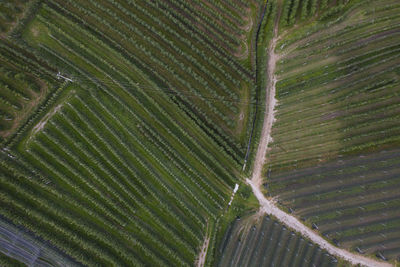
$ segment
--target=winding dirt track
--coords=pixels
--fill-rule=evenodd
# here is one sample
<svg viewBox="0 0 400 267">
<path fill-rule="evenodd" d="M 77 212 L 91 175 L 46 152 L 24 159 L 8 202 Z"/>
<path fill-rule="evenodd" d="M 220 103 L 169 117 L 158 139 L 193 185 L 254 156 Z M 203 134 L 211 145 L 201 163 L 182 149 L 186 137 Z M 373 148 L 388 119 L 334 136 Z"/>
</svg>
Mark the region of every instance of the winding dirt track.
<svg viewBox="0 0 400 267">
<path fill-rule="evenodd" d="M 350 252 L 346 250 L 335 247 L 320 236 L 293 216 L 284 212 L 278 208 L 273 200 L 267 199 L 261 191 L 262 179 L 262 171 L 265 160 L 269 142 L 271 141 L 271 130 L 274 119 L 274 108 L 276 104 L 275 94 L 276 76 L 274 75 L 276 63 L 279 58 L 274 52 L 277 40 L 277 29 L 275 26 L 275 36 L 271 41 L 269 48 L 268 72 L 267 73 L 269 82 L 268 82 L 266 90 L 266 110 L 261 137 L 254 164 L 252 177 L 251 180 L 247 179 L 247 181 L 250 185 L 261 206 L 261 210 L 276 217 L 281 223 L 298 232 L 320 246 L 331 254 L 344 259 L 355 265 L 359 264 L 363 266 L 377 267 L 380 266 L 384 267 L 393 265 L 375 260 L 356 254 Z"/>
</svg>

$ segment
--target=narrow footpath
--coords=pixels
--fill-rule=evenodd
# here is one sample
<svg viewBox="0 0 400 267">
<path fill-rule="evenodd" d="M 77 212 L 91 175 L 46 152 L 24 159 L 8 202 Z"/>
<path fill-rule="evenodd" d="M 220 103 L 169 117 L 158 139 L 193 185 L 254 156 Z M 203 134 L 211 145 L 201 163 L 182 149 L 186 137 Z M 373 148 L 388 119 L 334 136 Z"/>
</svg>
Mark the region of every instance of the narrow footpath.
<svg viewBox="0 0 400 267">
<path fill-rule="evenodd" d="M 207 252 L 209 244 L 210 238 L 208 237 L 206 237 L 200 251 L 199 257 L 196 264 L 196 267 L 203 267 L 205 263 Z"/>
<path fill-rule="evenodd" d="M 277 37 L 277 24 L 274 30 L 274 37 L 271 41 L 268 54 L 269 55 L 267 76 L 268 75 L 268 82 L 266 90 L 266 114 L 265 112 L 261 137 L 254 164 L 251 180 L 247 179 L 248 184 L 251 186 L 254 193 L 260 203 L 262 211 L 275 217 L 282 223 L 301 234 L 327 251 L 331 254 L 350 262 L 355 265 L 359 264 L 363 266 L 374 267 L 388 267 L 393 265 L 388 263 L 379 261 L 356 254 L 350 252 L 346 250 L 336 247 L 328 242 L 292 215 L 286 213 L 277 207 L 274 201 L 265 197 L 261 190 L 263 180 L 262 177 L 262 171 L 265 161 L 269 142 L 271 141 L 271 130 L 274 119 L 274 109 L 277 102 L 275 98 L 275 87 L 277 79 L 274 73 L 277 60 L 279 59 L 279 55 L 275 54 L 275 49 L 278 38 Z"/>
</svg>

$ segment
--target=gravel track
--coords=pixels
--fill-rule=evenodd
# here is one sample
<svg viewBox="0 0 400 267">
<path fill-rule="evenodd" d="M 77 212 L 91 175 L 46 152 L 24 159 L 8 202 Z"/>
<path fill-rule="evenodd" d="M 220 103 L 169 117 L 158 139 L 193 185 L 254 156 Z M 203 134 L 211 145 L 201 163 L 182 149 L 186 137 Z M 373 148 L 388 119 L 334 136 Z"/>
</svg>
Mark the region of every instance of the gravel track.
<svg viewBox="0 0 400 267">
<path fill-rule="evenodd" d="M 266 157 L 269 142 L 271 141 L 271 131 L 272 125 L 275 119 L 274 115 L 274 111 L 277 101 L 275 98 L 275 87 L 277 79 L 274 73 L 276 64 L 279 57 L 275 52 L 276 43 L 278 39 L 277 36 L 277 24 L 275 27 L 275 36 L 271 41 L 269 48 L 268 71 L 267 70 L 268 82 L 266 90 L 266 112 L 264 116 L 264 120 L 261 137 L 254 164 L 251 180 L 247 178 L 247 182 L 252 188 L 253 192 L 259 201 L 261 206 L 262 211 L 275 217 L 282 223 L 306 237 L 333 255 L 344 259 L 355 265 L 359 264 L 363 266 L 380 267 L 393 266 L 386 262 L 379 261 L 356 254 L 352 253 L 348 251 L 334 246 L 328 242 L 311 229 L 305 225 L 292 215 L 288 214 L 277 207 L 276 203 L 271 199 L 266 198 L 260 189 L 263 181 L 262 176 L 262 172 Z"/>
<path fill-rule="evenodd" d="M 206 237 L 200 251 L 199 258 L 196 264 L 197 267 L 203 267 L 205 263 L 207 252 L 209 244 L 210 238 L 208 237 Z"/>
</svg>

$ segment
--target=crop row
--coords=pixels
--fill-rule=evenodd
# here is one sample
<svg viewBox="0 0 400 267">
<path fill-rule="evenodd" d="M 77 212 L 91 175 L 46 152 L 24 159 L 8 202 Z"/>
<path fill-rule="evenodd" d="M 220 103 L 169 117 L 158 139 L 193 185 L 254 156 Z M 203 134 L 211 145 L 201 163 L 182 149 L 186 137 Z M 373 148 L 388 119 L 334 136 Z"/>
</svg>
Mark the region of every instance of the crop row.
<svg viewBox="0 0 400 267">
<path fill-rule="evenodd" d="M 11 138 L 16 131 L 24 122 L 28 117 L 31 111 L 36 108 L 36 104 L 42 100 L 46 93 L 46 89 L 42 79 L 42 82 L 38 78 L 19 68 L 19 64 L 21 59 L 17 56 L 8 53 L 7 45 L 4 45 L 5 49 L 0 48 L 2 52 L 0 59 L 2 66 L 0 70 L 0 138 L 4 141 Z"/>
<path fill-rule="evenodd" d="M 173 8 L 159 10 L 167 16 L 154 16 L 153 2 L 129 4 L 105 0 L 100 2 L 90 1 L 85 3 L 86 12 L 76 2 L 70 1 L 62 5 L 57 2 L 44 4 L 30 24 L 23 38 L 27 45 L 50 66 L 73 78 L 74 85 L 63 87 L 65 91 L 42 121 L 35 121 L 37 130 L 25 133 L 21 142 L 13 143 L 12 153 L 16 153 L 16 160 L 24 169 L 32 180 L 22 176 L 18 184 L 7 176 L 2 181 L 6 190 L 2 215 L 33 232 L 84 265 L 108 264 L 171 266 L 188 266 L 194 261 L 206 227 L 206 221 L 215 219 L 223 207 L 235 178 L 234 172 L 240 161 L 240 145 L 220 124 L 209 131 L 207 124 L 215 124 L 215 119 L 236 111 L 235 104 L 218 103 L 214 112 L 224 112 L 203 120 L 195 112 L 208 105 L 192 101 L 189 97 L 197 94 L 205 99 L 222 96 L 222 100 L 239 94 L 241 81 L 234 77 L 247 76 L 247 82 L 251 82 L 247 71 L 232 58 L 225 57 L 226 51 L 217 49 L 218 58 L 189 35 L 199 30 L 187 26 L 184 20 L 173 15 L 180 10 Z M 183 35 L 168 23 L 162 26 L 168 15 L 182 23 L 179 27 L 186 28 Z M 167 95 L 177 82 L 186 88 L 173 96 Z M 196 37 L 211 48 L 211 43 L 199 33 Z M 186 98 L 188 103 L 183 106 L 177 101 L 179 97 Z M 150 61 L 147 56 L 154 57 L 156 52 L 159 57 Z M 131 34 L 146 36 L 139 40 Z M 237 71 L 227 64 L 237 65 Z M 193 53 L 188 47 L 202 52 Z M 221 87 L 213 93 L 210 88 Z M 37 205 L 47 200 L 51 203 Z M 35 184 L 35 191 L 28 191 Z M 174 67 L 168 70 L 166 63 Z"/>
<path fill-rule="evenodd" d="M 234 51 L 240 46 L 240 40 L 236 37 L 240 36 L 240 29 L 237 28 L 228 30 L 223 27 L 212 17 L 208 17 L 194 9 L 191 4 L 189 4 L 184 1 L 172 1 L 173 4 L 169 4 L 170 7 L 180 11 L 182 15 L 186 17 L 191 24 L 197 24 L 197 27 L 201 29 L 207 35 L 212 38 L 222 46 L 228 48 L 228 51 L 232 53 Z"/>
<path fill-rule="evenodd" d="M 18 44 L 5 40 L 0 43 L 0 61 L 2 65 L 0 77 L 2 99 L 20 109 L 16 110 L 11 106 L 0 108 L 0 112 L 5 120 L 0 120 L 1 127 L 4 129 L 0 131 L 0 137 L 2 145 L 10 146 L 15 143 L 36 115 L 42 111 L 56 90 L 54 90 L 55 86 L 53 72 L 50 77 L 51 68 L 42 60 L 38 58 Z"/>
<path fill-rule="evenodd" d="M 207 1 L 203 1 L 198 0 L 194 1 L 193 9 L 200 9 L 202 13 L 201 15 L 205 20 L 214 18 L 219 20 L 218 21 L 223 23 L 223 27 L 233 34 L 240 34 L 244 33 L 240 30 L 240 26 L 244 26 L 245 21 L 241 15 L 242 10 L 231 12 L 228 5 L 224 6 L 225 2 L 214 3 L 216 4 L 212 5 Z M 250 3 L 245 3 L 246 7 Z M 229 12 L 222 12 L 222 10 L 227 11 Z M 238 31 L 239 28 L 239 32 Z"/>
<path fill-rule="evenodd" d="M 394 258 L 400 244 L 391 238 L 386 240 L 380 239 L 380 232 L 385 231 L 397 233 L 399 228 L 399 195 L 395 189 L 400 184 L 398 146 L 400 139 L 400 128 L 397 122 L 400 110 L 399 79 L 400 48 L 397 43 L 399 24 L 398 8 L 381 8 L 372 13 L 373 6 L 359 4 L 353 6 L 341 19 L 316 31 L 311 26 L 301 39 L 294 35 L 284 41 L 281 48 L 283 55 L 278 64 L 277 96 L 279 101 L 272 135 L 273 139 L 268 163 L 265 168 L 266 188 L 271 196 L 277 197 L 281 206 L 299 217 L 337 245 L 353 249 L 361 253 L 374 253 L 379 257 Z M 394 3 L 389 0 L 380 0 L 376 5 L 384 7 Z M 355 19 L 356 14 L 369 14 Z"/>
<path fill-rule="evenodd" d="M 225 206 L 242 161 L 246 144 L 237 132 L 239 117 L 238 111 L 248 99 L 240 99 L 250 94 L 242 90 L 254 90 L 253 72 L 239 62 L 234 55 L 249 31 L 243 29 L 250 19 L 255 3 L 241 0 L 197 2 L 197 6 L 181 0 L 162 1 L 108 0 L 79 2 L 73 0 L 57 1 L 32 1 L 34 6 L 12 34 L 12 46 L 2 39 L 0 60 L 6 62 L 5 66 L 24 71 L 11 83 L 1 75 L 16 75 L 13 71 L 1 72 L 0 110 L 3 103 L 7 110 L 20 104 L 16 99 L 35 99 L 39 108 L 30 110 L 30 114 L 0 153 L 12 164 L 1 163 L 0 168 L 0 216 L 28 231 L 77 263 L 90 266 L 100 265 L 155 266 L 192 266 L 208 224 L 218 224 L 218 215 Z M 55 81 L 57 70 L 64 76 L 72 78 L 72 83 Z M 33 88 L 23 92 L 19 89 L 33 82 Z M 210 245 L 212 251 L 217 235 L 214 230 Z"/>
<path fill-rule="evenodd" d="M 336 266 L 338 261 L 315 245 L 283 226 L 273 219 L 267 216 L 258 218 L 252 217 L 234 221 L 229 231 L 229 235 L 221 248 L 222 255 L 218 266 L 275 266 L 279 265 L 286 266 Z"/>
<path fill-rule="evenodd" d="M 108 75 L 108 77 L 110 73 L 116 73 L 115 76 L 120 77 L 124 80 L 123 81 L 111 79 L 109 82 L 102 80 L 101 82 L 108 86 L 115 86 L 115 84 L 121 84 L 120 88 L 123 89 L 132 97 L 138 98 L 137 93 L 130 91 L 132 90 L 128 87 L 135 86 L 135 82 L 132 81 L 127 75 L 125 70 L 123 69 L 124 73 L 118 69 L 123 68 L 123 66 L 116 66 L 108 61 L 102 60 L 95 56 L 90 50 L 82 48 L 78 48 L 76 44 L 68 43 L 68 46 L 61 42 L 61 39 L 56 39 L 59 45 L 61 45 L 71 53 L 72 53 L 76 56 L 82 57 L 92 68 L 95 68 L 103 73 L 102 75 Z M 151 101 L 149 104 L 157 106 L 161 113 L 160 116 L 167 116 L 165 108 L 165 104 L 161 105 L 156 102 L 151 98 L 148 97 L 144 99 L 141 96 L 138 100 L 139 104 L 140 103 Z M 153 116 L 153 120 L 158 120 L 155 115 L 150 115 L 157 110 L 152 109 L 147 111 L 149 115 Z M 170 118 L 169 121 L 174 124 L 176 124 L 172 118 Z M 144 95 L 148 94 L 145 89 L 142 91 Z M 142 108 L 147 109 L 148 105 L 144 105 Z M 78 54 L 79 50 L 81 50 L 84 49 L 84 51 Z M 133 67 L 127 63 L 126 67 L 127 66 Z M 165 124 L 161 119 L 160 123 Z M 100 65 L 103 69 L 98 69 Z M 141 87 L 137 87 L 137 89 L 142 89 Z M 207 152 L 203 150 L 202 154 Z M 106 71 L 102 70 L 106 67 Z M 58 38 L 62 38 L 60 35 Z M 73 51 L 72 48 L 76 48 Z M 79 79 L 83 79 L 80 76 Z M 126 110 L 129 110 L 128 106 Z M 118 58 L 120 60 L 124 60 L 119 58 Z M 130 113 L 134 115 L 131 111 Z M 197 146 L 200 148 L 202 146 Z M 53 38 L 55 38 L 52 34 Z M 106 53 L 110 53 L 109 51 Z M 214 164 L 218 164 L 217 162 Z M 85 80 L 82 81 L 86 82 Z"/>
<path fill-rule="evenodd" d="M 206 117 L 205 118 L 205 122 L 208 122 L 206 127 L 201 127 L 206 130 L 209 131 L 213 128 L 217 130 L 217 133 L 211 133 L 211 135 L 218 139 L 218 143 L 223 142 L 229 142 L 229 145 L 225 145 L 223 146 L 227 149 L 231 149 L 235 147 L 235 142 L 230 140 L 231 138 L 224 133 L 224 131 L 216 125 L 212 123 L 213 122 Z M 192 104 L 191 104 L 190 100 L 187 100 L 186 104 L 190 104 L 190 106 L 189 107 L 183 106 L 188 114 L 193 112 L 191 110 L 196 111 L 194 112 L 200 111 L 196 105 Z M 158 74 L 154 74 L 160 79 L 169 87 L 171 88 L 175 87 L 173 85 L 169 83 L 169 80 L 164 78 Z M 178 89 L 177 94 L 180 98 L 186 99 L 188 98 L 184 95 L 186 94 L 181 94 Z M 195 117 L 194 116 L 196 123 L 200 123 L 204 124 L 204 120 L 203 122 Z M 126 51 L 127 55 L 131 58 L 135 55 Z M 110 39 L 106 36 L 102 36 L 102 39 L 107 40 L 107 43 Z M 118 44 L 113 41 L 113 46 L 119 46 L 119 48 L 123 48 Z M 141 60 L 135 57 L 134 61 Z M 142 66 L 147 66 L 143 62 Z M 213 124 L 209 130 L 209 126 Z M 206 116 L 205 114 L 202 115 Z"/>
<path fill-rule="evenodd" d="M 287 207 L 298 216 L 316 225 L 321 233 L 339 244 L 343 242 L 345 247 L 360 248 L 362 252 L 371 246 L 368 251 L 369 253 L 379 251 L 386 256 L 386 249 L 381 247 L 392 240 L 379 240 L 382 230 L 398 233 L 399 225 L 390 223 L 398 220 L 399 195 L 396 189 L 400 183 L 399 174 L 400 169 L 398 168 L 400 161 L 398 149 L 381 153 L 373 154 L 355 158 L 345 159 L 296 172 L 287 173 L 271 178 L 270 188 L 272 192 L 279 192 L 281 204 Z M 314 186 L 310 187 L 311 182 Z"/>
<path fill-rule="evenodd" d="M 207 157 L 203 157 L 203 159 L 199 161 L 199 156 L 204 154 L 203 153 L 205 152 L 195 154 L 194 151 L 193 142 L 185 138 L 183 139 L 181 138 L 186 136 L 189 138 L 188 134 L 184 132 L 184 136 L 180 135 L 180 137 L 176 136 L 175 137 L 176 140 L 181 143 L 181 145 L 185 146 L 187 151 L 191 154 L 196 158 L 197 158 L 199 163 L 203 164 L 205 168 L 208 165 L 204 165 L 204 161 L 208 161 Z M 152 124 L 156 121 L 161 124 L 163 124 L 171 130 L 167 130 L 168 134 L 175 133 L 179 128 L 173 120 L 169 118 L 169 122 L 176 125 L 175 126 L 178 128 L 170 128 L 172 126 L 169 124 L 165 124 L 166 120 L 160 120 L 150 113 L 149 114 L 153 118 Z M 131 114 L 136 117 L 138 115 L 135 115 L 119 97 L 111 93 L 111 90 L 108 95 L 113 98 L 120 106 L 125 108 L 127 112 Z M 216 169 L 209 169 L 209 171 L 213 171 Z M 158 129 L 164 129 L 164 127 L 162 127 Z M 219 172 L 219 176 L 223 175 Z M 142 106 L 146 108 L 147 105 Z M 101 85 L 96 85 L 101 87 Z M 162 115 L 163 113 L 159 114 Z M 203 149 L 200 150 L 204 151 Z M 194 143 L 197 144 L 197 142 Z"/>
<path fill-rule="evenodd" d="M 125 210 L 123 217 L 129 213 L 134 215 L 135 211 L 127 212 L 132 208 L 125 206 L 124 209 L 122 205 L 114 202 L 117 200 L 112 201 L 103 198 L 102 195 L 114 196 L 110 199 L 120 198 L 121 200 L 124 196 L 118 197 L 125 191 L 125 200 L 128 194 L 130 196 L 127 201 L 133 199 L 136 201 L 134 202 L 129 202 L 130 206 L 136 202 L 134 206 L 138 207 L 142 210 L 146 211 L 148 217 L 149 215 L 153 220 L 154 222 L 158 222 L 158 227 L 162 227 L 164 230 L 164 235 L 168 236 L 172 240 L 177 244 L 184 244 L 175 236 L 174 229 L 171 233 L 171 228 L 165 228 L 165 224 L 161 223 L 157 216 L 164 216 L 165 209 L 170 210 L 166 205 L 165 207 L 165 201 L 160 200 L 160 196 L 150 192 L 153 192 L 148 187 L 151 184 L 147 183 L 147 186 L 146 192 L 150 193 L 157 199 L 159 204 L 163 207 L 163 211 L 158 210 L 155 215 L 153 210 L 151 213 L 148 207 L 147 209 L 148 203 L 140 203 L 139 199 L 148 199 L 148 197 L 138 195 L 138 190 L 132 191 L 137 193 L 133 195 L 129 191 L 119 189 L 118 192 L 113 190 L 110 186 L 115 186 L 115 182 L 123 177 L 125 177 L 126 181 L 130 184 L 130 187 L 127 187 L 126 182 L 118 188 L 132 188 L 132 183 L 130 182 L 132 178 L 127 178 L 130 176 L 112 176 L 108 178 L 109 180 L 102 181 L 102 179 L 108 177 L 107 173 L 101 175 L 101 171 L 105 172 L 105 168 L 100 164 L 94 169 L 93 165 L 87 165 L 95 159 L 95 162 L 100 163 L 100 157 L 91 157 L 86 153 L 77 153 L 71 154 L 74 152 L 70 150 L 75 147 L 74 151 L 75 150 L 84 151 L 83 147 L 77 143 L 73 143 L 63 138 L 63 144 L 68 144 L 68 148 L 66 148 L 61 144 L 61 140 L 54 142 L 55 139 L 52 136 L 49 141 L 53 140 L 53 143 L 46 142 L 46 146 L 40 145 L 41 150 L 43 151 L 47 150 L 48 155 L 52 157 L 51 164 L 54 165 L 57 161 L 59 162 L 57 165 L 59 169 L 67 159 L 68 163 L 67 168 L 69 169 L 63 168 L 63 174 L 58 171 L 58 175 L 64 175 L 69 173 L 68 177 L 69 178 L 65 177 L 64 181 L 70 181 L 73 175 L 79 179 L 75 180 L 81 184 L 78 188 L 75 186 L 73 190 L 79 193 L 81 191 L 80 195 L 85 196 L 90 192 L 94 190 L 100 193 L 94 198 L 92 198 L 92 203 L 94 203 L 102 209 L 98 214 L 106 214 L 115 220 L 120 221 L 120 225 L 125 225 L 129 222 L 125 219 L 122 221 L 122 214 L 120 214 L 121 220 L 113 214 L 117 212 L 114 207 L 119 207 L 120 211 L 121 212 Z M 116 166 L 125 166 L 120 172 L 125 171 L 131 173 L 136 176 L 139 175 L 138 171 L 143 171 L 145 170 L 136 169 L 136 170 L 129 166 L 127 161 L 122 161 L 121 156 L 117 157 L 121 160 L 116 162 L 118 164 L 113 164 L 116 169 Z M 96 134 L 92 125 L 91 127 L 91 131 L 84 131 L 88 133 L 87 134 L 91 133 L 92 140 L 96 140 L 96 144 L 100 137 L 103 143 L 105 139 L 97 135 Z M 82 187 L 82 181 L 85 181 L 84 176 L 82 177 L 81 175 L 86 173 L 86 177 L 94 177 L 90 180 L 86 180 L 86 184 L 90 187 Z M 42 156 L 36 155 L 36 158 L 42 159 L 40 164 L 44 164 L 47 160 L 44 154 L 40 154 Z M 113 148 L 113 154 L 115 158 L 118 153 L 122 153 L 121 148 Z M 104 148 L 103 153 L 109 156 L 110 152 Z M 59 149 L 62 147 L 65 149 L 61 157 L 57 155 L 63 151 Z M 46 164 L 48 169 L 52 168 L 54 173 L 56 170 L 50 165 Z M 75 114 L 74 121 L 77 122 L 77 115 L 76 110 L 74 110 Z M 54 151 L 61 151 L 56 154 L 56 152 L 52 152 L 48 149 L 52 147 Z M 172 225 L 172 221 L 177 221 L 171 218 L 169 220 L 169 225 Z M 52 126 L 53 129 L 51 130 L 52 134 L 58 133 Z M 111 149 L 111 144 L 108 143 L 108 149 Z M 90 125 L 86 119 L 85 125 Z M 146 188 L 146 186 L 142 181 L 142 186 Z M 104 190 L 109 187 L 108 193 Z M 138 178 L 135 181 L 139 181 L 142 179 Z M 99 191 L 102 187 L 104 192 Z M 137 221 L 137 219 L 132 219 L 131 221 Z M 79 118 L 83 118 L 81 113 Z M 49 135 L 46 132 L 44 135 L 45 136 Z M 192 246 L 185 244 L 189 248 Z M 98 172 L 97 176 L 94 171 Z M 61 127 L 57 127 L 57 129 L 61 129 Z M 77 171 L 70 172 L 75 169 Z M 92 147 L 93 150 L 97 147 Z M 127 153 L 124 153 L 125 158 Z M 92 138 L 95 136 L 97 139 Z M 179 227 L 181 230 L 182 225 Z M 82 157 L 79 159 L 76 157 Z M 76 167 L 80 165 L 80 168 Z M 77 162 L 82 162 L 80 164 Z M 100 204 L 103 202 L 105 204 Z M 118 179 L 111 179 L 116 178 Z M 102 201 L 100 200 L 105 199 Z"/>
<path fill-rule="evenodd" d="M 148 53 L 157 53 L 155 51 L 161 52 L 162 52 L 166 49 L 167 52 L 170 49 L 175 49 L 179 55 L 180 54 L 185 53 L 185 49 L 181 49 L 177 50 L 176 45 L 173 45 L 168 47 L 164 47 L 165 45 L 152 41 L 149 39 L 150 42 L 145 45 L 141 45 L 141 49 L 145 49 L 143 48 L 146 47 Z M 133 30 L 139 30 L 139 28 L 131 28 L 134 26 L 126 24 L 125 25 L 125 20 L 122 20 L 123 16 L 120 17 L 122 18 L 115 19 L 117 18 L 116 13 L 110 13 L 109 9 L 104 9 L 101 5 L 97 4 L 95 6 L 100 10 L 103 12 L 107 12 L 107 16 L 109 16 L 110 20 L 118 20 L 120 24 L 124 24 L 128 29 Z M 141 27 L 148 28 L 148 23 L 144 22 L 144 20 L 140 19 L 138 19 L 138 16 L 127 9 L 119 5 L 119 9 L 122 8 L 124 9 L 115 11 L 120 12 L 124 12 L 125 16 L 127 15 L 130 16 L 130 20 L 134 19 L 135 23 L 140 23 Z M 154 39 L 155 40 L 164 39 L 164 43 L 169 44 L 167 43 L 171 43 L 170 38 L 166 39 L 167 37 L 162 33 L 158 33 L 158 38 Z M 157 64 L 160 64 L 165 63 L 164 61 L 169 57 L 170 60 L 174 60 L 172 54 L 170 54 L 166 53 L 164 59 L 162 63 L 159 60 Z M 147 34 L 148 33 L 145 34 L 138 32 L 139 37 L 140 36 L 145 35 L 151 37 L 154 33 L 154 26 L 153 29 Z M 148 49 L 153 46 L 155 45 L 158 46 L 156 50 L 152 52 Z M 180 81 L 184 83 L 185 84 L 191 86 L 187 81 L 189 81 L 192 79 L 185 79 Z M 130 40 L 130 46 L 136 44 L 134 43 L 139 41 L 140 40 L 135 40 L 135 42 L 134 42 Z M 97 15 L 92 12 L 88 13 L 93 17 L 97 17 L 95 16 Z M 98 21 L 106 23 L 106 21 L 102 19 L 97 19 Z M 198 79 L 201 77 L 199 76 L 194 76 L 194 80 Z M 187 72 L 191 69 L 186 68 L 188 69 L 182 69 L 182 70 Z M 121 31 L 120 30 L 120 34 L 124 35 L 125 34 Z M 227 88 L 223 84 L 221 88 Z M 180 80 L 184 77 L 180 76 Z M 148 17 L 143 18 L 148 20 Z M 164 24 L 163 23 L 163 28 L 165 28 Z M 149 16 L 151 18 L 155 16 Z M 147 57 L 145 60 L 149 60 Z M 178 65 L 174 64 L 179 67 L 179 63 Z M 177 72 L 176 75 L 178 74 Z M 193 72 L 192 75 L 194 74 Z M 202 87 L 205 88 L 207 87 Z"/>
<path fill-rule="evenodd" d="M 282 14 L 280 20 L 281 26 L 290 26 L 294 24 L 299 21 L 303 21 L 307 18 L 314 16 L 317 12 L 321 14 L 321 18 L 325 18 L 332 12 L 336 12 L 335 10 L 343 1 L 336 1 L 336 2 L 329 0 L 285 0 L 282 7 Z"/>
<path fill-rule="evenodd" d="M 386 41 L 386 36 L 396 35 L 391 29 L 381 38 L 376 38 L 364 48 L 358 46 L 358 41 L 352 40 L 347 47 L 356 47 L 343 54 L 337 54 L 340 50 L 333 48 L 324 52 L 328 57 L 315 56 L 298 61 L 294 66 L 305 66 L 303 71 L 287 74 L 282 74 L 280 80 L 277 84 L 278 95 L 280 99 L 275 131 L 281 133 L 274 136 L 275 145 L 272 155 L 271 168 L 277 170 L 281 168 L 289 169 L 298 166 L 302 166 L 339 155 L 353 154 L 398 142 L 398 130 L 395 122 L 397 117 L 398 97 L 397 91 L 398 81 L 395 77 L 399 71 L 398 66 L 400 51 L 398 46 Z M 377 30 L 387 26 L 379 24 L 369 24 L 374 30 L 372 35 L 368 35 L 368 40 L 381 33 Z M 336 57 L 331 63 L 320 66 L 319 60 L 327 61 L 331 58 Z M 284 68 L 290 61 L 284 59 L 280 62 Z M 310 47 L 306 50 L 315 51 Z M 378 119 L 379 123 L 371 122 Z M 340 29 L 347 31 L 347 27 Z M 335 41 L 340 44 L 340 39 Z M 319 112 L 315 113 L 317 107 Z"/>
<path fill-rule="evenodd" d="M 127 112 L 128 112 L 132 115 L 137 119 L 139 119 L 137 115 L 131 111 L 130 110 L 121 100 L 116 99 L 117 103 L 121 106 L 125 108 Z M 148 116 L 149 114 L 152 118 L 152 124 L 154 124 L 154 122 L 158 122 L 160 124 L 165 124 L 165 127 L 171 127 L 170 125 L 163 123 L 163 121 L 158 119 L 154 114 L 152 115 L 148 109 Z M 192 147 L 190 150 L 187 146 L 186 148 L 187 152 L 192 153 L 191 150 L 193 150 L 193 143 L 190 142 L 190 147 Z M 212 156 L 204 150 L 201 149 L 201 147 L 197 145 L 202 151 L 201 155 L 202 154 L 206 154 L 210 157 Z M 184 145 L 182 142 L 182 137 L 179 137 L 181 138 L 176 137 L 176 140 L 182 144 L 180 145 Z M 197 158 L 200 162 L 203 162 L 205 160 L 200 161 L 198 158 L 199 154 L 193 154 L 193 156 Z M 146 100 L 142 99 L 140 101 L 138 100 L 139 103 L 143 103 L 145 102 L 142 102 Z M 172 124 L 174 124 L 172 119 L 170 117 L 169 120 Z M 148 105 L 144 105 L 144 109 L 146 109 L 146 106 Z M 187 136 L 187 134 L 183 133 L 182 134 Z M 162 113 L 159 115 L 162 116 Z M 176 124 L 175 126 L 178 128 Z M 142 119 L 139 120 L 143 120 L 143 117 Z M 112 97 L 115 98 L 115 96 Z M 171 131 L 173 129 L 172 127 Z M 223 169 L 222 166 L 221 169 Z M 218 174 L 221 175 L 221 174 L 222 173 Z M 124 87 L 123 85 L 122 88 Z"/>
<path fill-rule="evenodd" d="M 214 83 L 213 87 L 218 86 L 223 89 L 224 93 L 237 100 L 237 96 L 234 92 L 230 91 L 224 83 L 215 83 L 218 81 L 215 76 L 215 74 L 208 71 L 208 68 L 205 67 L 203 61 L 202 64 L 195 60 L 193 56 L 185 52 L 185 49 L 180 49 L 173 43 L 171 39 L 167 38 L 160 30 L 156 32 L 154 26 L 150 28 L 149 23 L 144 21 L 144 19 L 139 18 L 137 15 L 120 4 L 113 2 L 114 5 L 119 8 L 115 12 L 121 12 L 126 15 L 131 19 L 147 30 L 149 35 L 152 34 L 157 34 L 152 41 L 149 38 L 149 42 L 156 46 L 156 50 L 162 53 L 178 66 L 180 65 L 182 69 L 186 68 L 186 71 L 192 76 L 191 78 L 195 80 L 202 85 L 205 90 L 208 90 L 208 94 L 212 95 L 214 97 L 218 97 L 218 94 L 214 91 L 213 91 L 206 87 L 210 85 L 204 80 L 209 77 L 213 77 L 212 83 Z M 193 65 L 202 70 L 206 75 L 204 78 L 196 75 L 195 72 L 191 73 L 190 72 L 192 68 L 187 66 L 188 64 L 184 62 L 179 62 L 176 58 L 172 53 L 166 52 L 170 49 L 174 49 L 175 53 L 186 58 L 190 60 L 190 65 Z M 131 26 L 126 26 L 135 32 L 140 36 L 145 33 L 141 32 L 136 28 L 133 29 Z M 150 18 L 154 18 L 154 16 L 151 16 L 145 8 L 140 10 Z M 175 33 L 174 36 L 179 38 L 179 35 L 173 30 L 169 28 L 169 32 Z M 102 10 L 104 10 L 101 5 L 94 3 L 95 6 Z M 160 40 L 160 39 L 164 41 L 164 43 L 157 43 L 153 41 L 154 40 Z M 120 20 L 118 21 L 124 24 L 128 22 Z M 171 46 L 164 48 L 165 44 L 169 44 Z M 112 13 L 111 16 L 116 17 L 116 13 Z M 163 24 L 163 28 L 167 28 L 167 25 Z M 151 46 L 145 45 L 147 49 Z M 160 20 L 158 20 L 158 24 L 160 25 Z M 137 9 L 140 9 L 139 5 Z M 164 49 L 167 50 L 164 53 Z"/>
</svg>

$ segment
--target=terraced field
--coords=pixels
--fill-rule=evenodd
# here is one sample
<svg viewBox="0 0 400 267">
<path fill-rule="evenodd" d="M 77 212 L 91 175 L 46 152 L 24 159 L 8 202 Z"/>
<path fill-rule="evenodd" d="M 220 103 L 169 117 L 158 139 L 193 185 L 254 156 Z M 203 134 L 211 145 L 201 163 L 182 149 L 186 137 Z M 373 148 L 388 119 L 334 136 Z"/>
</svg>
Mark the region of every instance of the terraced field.
<svg viewBox="0 0 400 267">
<path fill-rule="evenodd" d="M 218 266 L 338 266 L 338 260 L 322 250 L 316 245 L 303 238 L 298 234 L 283 226 L 273 218 L 257 214 L 246 218 L 236 220 L 227 231 L 219 249 L 220 259 Z"/>
<path fill-rule="evenodd" d="M 276 117 L 272 132 L 273 139 L 265 168 L 265 187 L 269 196 L 278 196 L 280 203 L 288 210 L 304 219 L 310 226 L 314 223 L 320 232 L 337 245 L 352 249 L 361 253 L 376 254 L 378 258 L 395 259 L 400 255 L 400 244 L 396 238 L 399 227 L 398 222 L 400 218 L 398 188 L 400 184 L 398 151 L 400 138 L 399 125 L 400 81 L 400 53 L 398 45 L 400 29 L 400 4 L 396 1 L 382 0 L 370 5 L 353 2 L 339 18 L 326 21 L 331 26 L 324 28 L 320 25 L 307 26 L 293 34 L 290 30 L 283 31 L 277 51 L 281 56 L 277 66 L 278 81 L 276 85 L 278 103 Z"/>
</svg>

